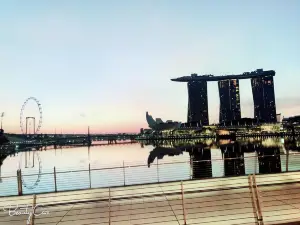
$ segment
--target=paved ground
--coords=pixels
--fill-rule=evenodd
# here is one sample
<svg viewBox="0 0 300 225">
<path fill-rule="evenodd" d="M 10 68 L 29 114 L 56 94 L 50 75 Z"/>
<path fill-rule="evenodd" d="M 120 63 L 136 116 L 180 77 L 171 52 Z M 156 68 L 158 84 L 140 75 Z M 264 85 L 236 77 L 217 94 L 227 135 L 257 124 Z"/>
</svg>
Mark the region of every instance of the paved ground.
<svg viewBox="0 0 300 225">
<path fill-rule="evenodd" d="M 112 225 L 135 225 L 142 224 L 171 225 L 184 224 L 183 208 L 180 182 L 165 183 L 114 188 L 93 189 L 89 190 L 43 194 L 37 196 L 37 203 L 45 206 L 37 208 L 37 213 L 49 210 L 49 214 L 37 216 L 35 220 L 35 225 L 82 225 L 109 224 L 109 216 Z M 248 181 L 248 177 L 236 177 L 234 178 L 224 178 L 188 181 L 183 182 L 186 219 L 188 225 L 204 224 L 208 225 L 239 224 L 243 225 L 256 224 Z M 259 187 L 262 203 L 262 211 L 264 224 L 283 224 L 300 221 L 300 181 L 300 172 L 264 175 L 257 175 L 256 179 Z M 21 197 L 4 197 L 0 199 L 0 209 L 4 207 L 29 204 L 31 207 L 33 200 L 32 196 L 23 196 Z M 7 211 L 0 210 L 0 225 L 25 225 L 28 215 L 9 216 Z M 109 210 L 109 194 L 112 198 Z"/>
</svg>

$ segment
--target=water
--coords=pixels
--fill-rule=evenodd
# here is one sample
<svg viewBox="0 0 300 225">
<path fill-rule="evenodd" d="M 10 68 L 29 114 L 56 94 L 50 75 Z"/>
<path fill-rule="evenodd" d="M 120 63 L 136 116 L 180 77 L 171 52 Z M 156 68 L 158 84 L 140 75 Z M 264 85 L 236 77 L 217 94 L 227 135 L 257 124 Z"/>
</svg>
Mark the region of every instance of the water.
<svg viewBox="0 0 300 225">
<path fill-rule="evenodd" d="M 17 170 L 21 167 L 23 188 L 23 194 L 29 194 L 55 191 L 55 187 L 58 191 L 115 186 L 119 186 L 136 184 L 216 177 L 245 175 L 255 173 L 271 173 L 300 170 L 300 160 L 298 140 L 291 140 L 279 139 L 248 139 L 236 141 L 194 140 L 187 142 L 173 142 L 124 144 L 89 147 L 81 147 L 61 149 L 51 149 L 40 151 L 19 152 L 13 156 L 7 156 L 3 162 L 0 173 L 1 177 L 0 190 L 0 196 L 18 195 L 17 178 Z M 54 166 L 56 171 L 56 177 L 54 177 Z"/>
</svg>

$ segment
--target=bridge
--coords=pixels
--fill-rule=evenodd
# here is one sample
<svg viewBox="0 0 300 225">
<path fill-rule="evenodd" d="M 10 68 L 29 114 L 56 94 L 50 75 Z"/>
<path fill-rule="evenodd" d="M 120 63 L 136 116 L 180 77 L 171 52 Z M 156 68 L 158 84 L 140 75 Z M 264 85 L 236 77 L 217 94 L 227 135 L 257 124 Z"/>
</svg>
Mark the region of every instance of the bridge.
<svg viewBox="0 0 300 225">
<path fill-rule="evenodd" d="M 110 144 L 116 143 L 119 141 L 123 141 L 128 140 L 132 141 L 136 140 L 139 135 L 137 134 L 129 134 L 125 133 L 113 134 L 91 134 L 61 134 L 60 135 L 54 134 L 40 134 L 34 135 L 12 134 L 4 134 L 9 139 L 11 143 L 15 144 L 40 145 L 53 145 L 58 144 L 56 145 L 67 144 L 86 144 L 90 145 L 92 142 L 101 141 L 106 141 Z"/>
</svg>

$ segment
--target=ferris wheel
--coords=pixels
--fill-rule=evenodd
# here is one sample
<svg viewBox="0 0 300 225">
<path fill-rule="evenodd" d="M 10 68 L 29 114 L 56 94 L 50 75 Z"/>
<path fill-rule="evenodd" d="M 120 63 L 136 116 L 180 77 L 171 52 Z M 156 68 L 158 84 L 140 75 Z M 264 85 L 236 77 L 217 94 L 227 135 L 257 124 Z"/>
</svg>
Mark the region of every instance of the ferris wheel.
<svg viewBox="0 0 300 225">
<path fill-rule="evenodd" d="M 34 97 L 29 97 L 23 104 L 20 113 L 20 127 L 23 134 L 27 134 L 27 128 L 29 118 L 34 120 L 34 128 L 33 130 L 34 134 L 38 133 L 41 127 L 42 123 L 42 109 L 41 105 L 38 100 Z M 38 122 L 37 124 L 36 121 L 36 118 L 34 117 L 28 117 L 24 118 L 24 113 L 26 106 L 26 105 L 31 101 L 35 102 L 38 107 L 39 111 Z M 26 121 L 25 128 L 23 122 L 25 118 Z"/>
</svg>

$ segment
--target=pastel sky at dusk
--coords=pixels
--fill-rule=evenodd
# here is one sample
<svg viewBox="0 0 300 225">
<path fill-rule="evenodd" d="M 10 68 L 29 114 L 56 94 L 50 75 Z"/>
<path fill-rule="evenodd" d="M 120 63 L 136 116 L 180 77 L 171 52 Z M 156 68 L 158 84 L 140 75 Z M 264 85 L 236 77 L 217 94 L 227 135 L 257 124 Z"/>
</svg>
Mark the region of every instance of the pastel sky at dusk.
<svg viewBox="0 0 300 225">
<path fill-rule="evenodd" d="M 260 68 L 276 71 L 275 82 L 275 91 L 277 111 L 285 116 L 300 114 L 299 94 L 300 72 L 300 0 L 244 0 L 194 0 L 181 1 L 177 0 L 85 0 L 43 0 L 9 0 L 0 2 L 0 65 L 1 87 L 0 112 L 6 112 L 2 122 L 6 132 L 19 132 L 20 112 L 23 102 L 30 96 L 36 97 L 43 106 L 43 118 L 42 133 L 53 133 L 56 127 L 58 132 L 78 133 L 83 132 L 90 126 L 93 133 L 126 132 L 138 132 L 141 127 L 147 127 L 145 116 L 146 110 L 155 117 L 185 122 L 187 118 L 187 87 L 185 83 L 170 82 L 171 78 L 190 75 L 191 73 L 220 75 L 227 74 L 238 74 Z M 241 94 L 241 108 L 243 117 L 253 117 L 253 104 L 250 80 L 241 80 L 240 84 Z M 208 84 L 209 114 L 211 124 L 218 121 L 219 101 L 217 83 Z M 37 115 L 37 108 L 32 103 L 25 107 L 24 116 Z"/>
</svg>

